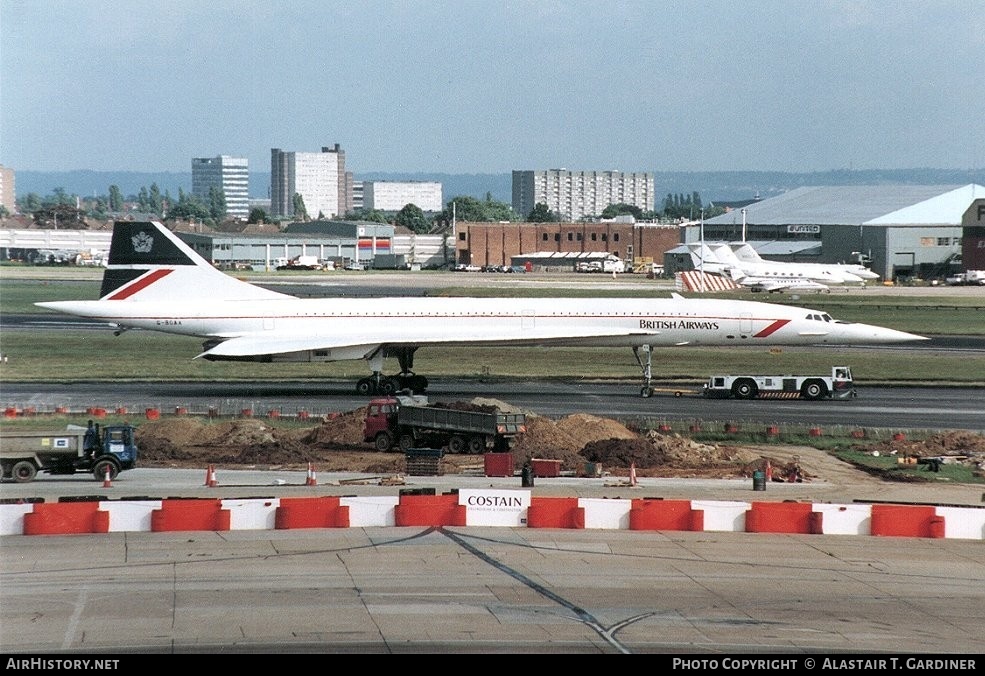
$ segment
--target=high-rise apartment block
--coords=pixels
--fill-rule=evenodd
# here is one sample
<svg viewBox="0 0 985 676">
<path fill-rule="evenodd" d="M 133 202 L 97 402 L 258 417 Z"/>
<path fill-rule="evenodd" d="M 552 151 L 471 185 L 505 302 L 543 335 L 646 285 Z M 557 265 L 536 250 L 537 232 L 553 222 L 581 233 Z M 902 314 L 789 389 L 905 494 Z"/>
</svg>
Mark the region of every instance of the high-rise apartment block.
<svg viewBox="0 0 985 676">
<path fill-rule="evenodd" d="M 192 194 L 207 206 L 211 188 L 217 188 L 223 191 L 226 207 L 226 215 L 235 218 L 246 219 L 249 215 L 249 172 L 247 159 L 222 155 L 210 158 L 192 158 Z"/>
<path fill-rule="evenodd" d="M 338 143 L 333 148 L 323 147 L 320 152 L 285 152 L 277 148 L 271 149 L 271 215 L 283 217 L 295 216 L 294 195 L 299 194 L 303 201 L 305 210 L 310 218 L 331 218 L 345 214 L 352 209 L 352 175 L 345 172 L 345 154 Z"/>
<path fill-rule="evenodd" d="M 524 171 L 516 170 L 512 172 L 512 209 L 522 218 L 526 218 L 538 203 L 546 204 L 551 211 L 568 221 L 577 221 L 587 217 L 598 217 L 607 206 L 615 204 L 626 204 L 638 207 L 643 211 L 654 211 L 654 177 L 652 173 L 627 173 L 616 171 L 569 171 L 564 168 L 539 171 Z"/>
<path fill-rule="evenodd" d="M 408 204 L 414 204 L 425 212 L 439 212 L 443 209 L 442 200 L 442 184 L 437 182 L 414 181 L 410 182 L 388 181 L 363 181 L 363 208 L 383 211 L 398 211 L 402 209 Z"/>
<path fill-rule="evenodd" d="M 13 169 L 0 165 L 0 204 L 11 214 L 16 213 L 15 173 Z"/>
</svg>

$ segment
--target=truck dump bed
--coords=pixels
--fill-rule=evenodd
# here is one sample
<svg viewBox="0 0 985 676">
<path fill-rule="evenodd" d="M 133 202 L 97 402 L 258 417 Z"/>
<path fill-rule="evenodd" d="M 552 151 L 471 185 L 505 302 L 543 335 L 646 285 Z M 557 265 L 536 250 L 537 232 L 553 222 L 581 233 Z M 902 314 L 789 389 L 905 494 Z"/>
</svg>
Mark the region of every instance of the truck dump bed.
<svg viewBox="0 0 985 676">
<path fill-rule="evenodd" d="M 397 410 L 397 423 L 403 425 L 462 433 L 489 435 L 508 435 L 520 433 L 525 425 L 525 415 L 521 413 L 490 413 L 434 407 L 402 406 Z"/>
<path fill-rule="evenodd" d="M 29 454 L 45 457 L 52 456 L 57 457 L 72 456 L 81 457 L 83 453 L 84 428 L 77 429 L 43 431 L 25 430 L 8 430 L 3 433 L 3 443 L 0 447 L 0 458 L 12 458 L 19 457 Z"/>
</svg>

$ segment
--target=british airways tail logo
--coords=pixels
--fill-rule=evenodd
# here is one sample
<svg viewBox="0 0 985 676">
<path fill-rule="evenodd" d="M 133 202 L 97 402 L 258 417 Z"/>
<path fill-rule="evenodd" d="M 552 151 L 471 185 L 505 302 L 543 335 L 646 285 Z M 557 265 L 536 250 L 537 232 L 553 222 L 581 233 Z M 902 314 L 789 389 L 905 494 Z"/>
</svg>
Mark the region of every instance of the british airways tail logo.
<svg viewBox="0 0 985 676">
<path fill-rule="evenodd" d="M 150 253 L 153 246 L 153 238 L 145 232 L 139 232 L 131 238 L 131 241 L 133 246 L 133 250 L 138 253 Z"/>
</svg>

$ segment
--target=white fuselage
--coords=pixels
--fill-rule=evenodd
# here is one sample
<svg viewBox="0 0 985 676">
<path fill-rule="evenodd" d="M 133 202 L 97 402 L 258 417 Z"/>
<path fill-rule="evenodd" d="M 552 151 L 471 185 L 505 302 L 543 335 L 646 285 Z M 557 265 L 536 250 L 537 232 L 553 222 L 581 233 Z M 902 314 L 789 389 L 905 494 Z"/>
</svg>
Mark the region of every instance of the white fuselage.
<svg viewBox="0 0 985 676">
<path fill-rule="evenodd" d="M 913 339 L 909 334 L 869 325 L 837 322 L 820 312 L 769 303 L 708 299 L 556 299 L 452 298 L 284 299 L 209 302 L 206 298 L 196 303 L 113 301 L 68 301 L 46 306 L 123 326 L 212 339 L 282 336 L 288 345 L 290 336 L 325 337 L 332 346 L 388 343 L 597 345 L 601 346 L 742 345 L 893 342 Z"/>
</svg>

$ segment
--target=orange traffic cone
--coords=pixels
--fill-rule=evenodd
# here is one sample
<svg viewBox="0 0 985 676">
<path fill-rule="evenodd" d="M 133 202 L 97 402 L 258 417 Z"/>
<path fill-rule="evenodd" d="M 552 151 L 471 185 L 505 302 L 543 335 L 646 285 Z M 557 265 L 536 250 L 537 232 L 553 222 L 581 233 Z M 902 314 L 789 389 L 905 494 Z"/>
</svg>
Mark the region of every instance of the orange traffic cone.
<svg viewBox="0 0 985 676">
<path fill-rule="evenodd" d="M 111 473 L 111 467 L 109 463 L 106 464 L 104 476 L 103 488 L 112 488 Z"/>
<path fill-rule="evenodd" d="M 308 469 L 306 481 L 306 486 L 316 486 L 317 484 L 316 472 L 313 463 L 308 462 Z"/>
<path fill-rule="evenodd" d="M 630 472 L 630 486 L 637 486 L 638 482 L 636 472 L 635 463 L 631 463 Z"/>
<path fill-rule="evenodd" d="M 210 464 L 207 469 L 205 487 L 213 487 L 217 486 L 217 482 L 214 465 Z"/>
</svg>

